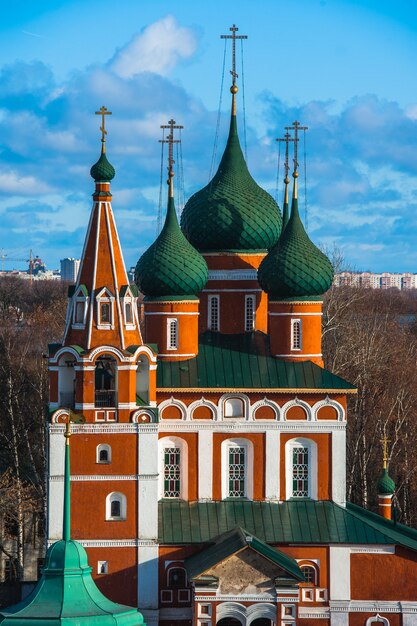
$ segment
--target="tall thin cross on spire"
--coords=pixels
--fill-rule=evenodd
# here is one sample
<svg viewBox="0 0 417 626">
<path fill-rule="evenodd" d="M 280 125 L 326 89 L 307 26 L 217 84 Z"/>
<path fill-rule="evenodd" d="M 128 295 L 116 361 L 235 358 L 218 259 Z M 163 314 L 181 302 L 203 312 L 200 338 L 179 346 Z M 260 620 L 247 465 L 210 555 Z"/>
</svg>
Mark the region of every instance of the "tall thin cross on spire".
<svg viewBox="0 0 417 626">
<path fill-rule="evenodd" d="M 295 141 L 295 139 L 291 137 L 290 132 L 289 134 L 288 129 L 283 138 L 277 138 L 276 141 L 279 142 L 285 142 L 285 161 L 284 166 L 285 172 L 284 183 L 287 184 L 289 183 L 288 175 L 289 171 L 289 143 Z"/>
<path fill-rule="evenodd" d="M 173 178 L 174 174 L 173 169 L 173 165 L 175 162 L 173 156 L 173 143 L 180 143 L 181 140 L 179 139 L 174 140 L 174 129 L 181 129 L 185 128 L 181 125 L 176 124 L 175 119 L 169 120 L 167 125 L 161 125 L 160 128 L 163 129 L 169 129 L 169 133 L 166 138 L 158 141 L 161 143 L 168 143 L 168 178 L 167 183 L 169 186 L 169 191 L 170 197 L 173 197 Z"/>
<path fill-rule="evenodd" d="M 295 121 L 291 126 L 285 127 L 286 131 L 291 130 L 294 132 L 294 169 L 293 176 L 296 178 L 298 175 L 297 171 L 298 165 L 298 143 L 299 139 L 298 135 L 299 131 L 303 131 L 308 130 L 308 126 L 301 126 L 299 122 Z"/>
<path fill-rule="evenodd" d="M 239 30 L 234 23 L 229 29 L 233 33 L 230 35 L 221 35 L 220 37 L 223 39 L 232 39 L 232 70 L 230 70 L 232 77 L 232 86 L 235 87 L 236 83 L 236 78 L 239 76 L 236 72 L 236 40 L 238 39 L 240 40 L 249 38 L 245 35 L 236 35 L 236 32 Z"/>
<path fill-rule="evenodd" d="M 102 151 L 104 154 L 105 150 L 105 146 L 107 131 L 105 128 L 105 116 L 110 114 L 111 116 L 112 112 L 108 111 L 106 107 L 102 106 L 99 111 L 94 112 L 97 115 L 101 115 L 102 119 L 101 123 L 100 130 L 102 133 Z"/>
<path fill-rule="evenodd" d="M 390 440 L 388 439 L 386 435 L 385 434 L 381 440 L 380 440 L 382 444 L 383 448 L 383 469 L 387 469 L 388 455 L 388 444 Z"/>
</svg>

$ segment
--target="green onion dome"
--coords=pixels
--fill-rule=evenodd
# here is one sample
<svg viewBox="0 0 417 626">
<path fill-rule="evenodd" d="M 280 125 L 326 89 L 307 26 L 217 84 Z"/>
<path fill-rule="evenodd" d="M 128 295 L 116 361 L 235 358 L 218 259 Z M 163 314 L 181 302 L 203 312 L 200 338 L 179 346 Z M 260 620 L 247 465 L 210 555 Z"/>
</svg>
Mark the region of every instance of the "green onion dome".
<svg viewBox="0 0 417 626">
<path fill-rule="evenodd" d="M 395 484 L 394 480 L 390 477 L 386 468 L 384 468 L 383 472 L 380 477 L 378 481 L 378 495 L 390 495 L 394 494 L 395 490 Z"/>
<path fill-rule="evenodd" d="M 321 295 L 329 289 L 333 281 L 334 271 L 329 259 L 314 245 L 308 236 L 301 221 L 298 210 L 298 201 L 295 183 L 294 194 L 290 219 L 279 240 L 263 260 L 258 270 L 258 280 L 263 290 L 273 299 L 286 298 L 307 298 Z"/>
<path fill-rule="evenodd" d="M 90 174 L 95 182 L 110 182 L 114 178 L 115 174 L 115 169 L 107 159 L 106 154 L 103 149 L 99 159 L 90 169 Z"/>
<path fill-rule="evenodd" d="M 272 197 L 255 182 L 249 172 L 240 145 L 237 130 L 236 116 L 232 114 L 229 135 L 226 147 L 217 172 L 209 184 L 190 198 L 184 208 L 181 218 L 181 227 L 188 240 L 200 251 L 238 250 L 268 250 L 276 243 L 281 231 L 282 217 L 278 206 Z"/>
<path fill-rule="evenodd" d="M 208 276 L 208 269 L 205 260 L 189 242 L 180 229 L 175 209 L 173 196 L 168 198 L 168 208 L 164 227 L 156 240 L 137 262 L 135 273 L 135 282 L 142 293 L 149 297 L 178 296 L 193 296 L 199 293 L 206 284 Z"/>
</svg>

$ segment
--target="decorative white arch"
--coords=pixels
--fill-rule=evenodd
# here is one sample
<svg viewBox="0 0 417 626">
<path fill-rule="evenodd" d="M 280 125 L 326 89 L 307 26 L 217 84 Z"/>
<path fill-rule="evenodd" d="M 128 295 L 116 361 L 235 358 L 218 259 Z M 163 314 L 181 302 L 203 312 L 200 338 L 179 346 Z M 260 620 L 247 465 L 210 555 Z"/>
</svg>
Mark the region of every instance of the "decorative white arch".
<svg viewBox="0 0 417 626">
<path fill-rule="evenodd" d="M 275 419 L 279 421 L 281 420 L 281 413 L 280 408 L 277 403 L 270 400 L 265 396 L 264 398 L 254 403 L 251 408 L 251 419 L 254 420 L 255 418 L 255 414 L 258 408 L 265 406 L 271 407 L 275 414 Z"/>
<path fill-rule="evenodd" d="M 54 424 L 58 424 L 61 419 L 63 423 L 66 423 L 67 419 L 69 416 L 69 410 L 67 409 L 59 409 L 53 413 L 51 418 L 51 422 Z"/>
<path fill-rule="evenodd" d="M 204 396 L 200 399 L 195 401 L 188 406 L 187 411 L 187 418 L 192 420 L 194 411 L 197 407 L 204 406 L 210 408 L 212 412 L 213 420 L 217 422 L 218 416 L 218 408 L 216 404 L 209 400 L 207 400 Z"/>
<path fill-rule="evenodd" d="M 235 602 L 224 602 L 217 605 L 216 612 L 216 623 L 225 618 L 233 618 L 239 620 L 243 626 L 245 626 L 246 620 L 247 610 L 245 606 L 239 603 Z"/>
<path fill-rule="evenodd" d="M 74 356 L 77 362 L 81 362 L 82 360 L 79 354 L 75 349 L 70 346 L 64 346 L 59 349 L 56 353 L 52 359 L 51 357 L 50 363 L 58 363 L 60 357 L 66 353 L 69 353 Z"/>
<path fill-rule="evenodd" d="M 101 443 L 103 444 L 98 444 L 96 448 L 96 463 L 101 463 L 106 464 L 111 463 L 112 459 L 112 449 L 110 445 L 109 444 L 105 444 Z M 101 460 L 100 455 L 101 451 L 106 453 L 106 458 L 105 460 Z"/>
<path fill-rule="evenodd" d="M 263 618 L 270 619 L 273 623 L 277 623 L 277 608 L 275 604 L 264 602 L 259 602 L 252 605 L 247 608 L 247 617 L 246 626 L 248 626 L 257 619 Z"/>
<path fill-rule="evenodd" d="M 156 422 L 155 414 L 152 411 L 148 410 L 140 409 L 133 413 L 131 419 L 132 423 L 141 423 L 145 420 L 142 419 L 143 416 L 147 416 L 150 418 L 150 422 L 152 423 Z"/>
<path fill-rule="evenodd" d="M 126 497 L 123 493 L 119 492 L 112 492 L 107 495 L 106 500 L 106 515 L 105 519 L 108 521 L 119 520 L 125 520 L 127 516 L 127 502 Z M 120 515 L 112 515 L 112 504 L 118 501 L 119 505 Z"/>
<path fill-rule="evenodd" d="M 327 395 L 325 399 L 317 402 L 313 405 L 312 409 L 312 413 L 313 417 L 312 418 L 315 422 L 318 418 L 318 413 L 321 408 L 327 406 L 331 406 L 336 410 L 337 414 L 337 421 L 345 421 L 345 411 L 342 405 L 338 402 L 332 399 Z"/>
<path fill-rule="evenodd" d="M 113 346 L 103 345 L 105 346 L 100 346 L 94 349 L 90 354 L 88 358 L 88 362 L 93 362 L 98 356 L 102 354 L 109 353 L 115 356 L 119 361 L 124 363 L 129 362 L 133 359 L 131 357 L 127 357 L 117 348 Z"/>
<path fill-rule="evenodd" d="M 218 408 L 219 406 L 218 415 L 218 420 L 225 420 L 225 405 L 227 400 L 230 399 L 237 398 L 243 402 L 244 410 L 244 420 L 248 421 L 252 419 L 250 412 L 250 401 L 247 395 L 240 393 L 224 393 L 220 398 L 218 402 Z M 232 418 L 226 417 L 227 420 L 234 419 Z"/>
<path fill-rule="evenodd" d="M 187 407 L 185 403 L 180 400 L 176 399 L 172 396 L 169 399 L 164 401 L 159 404 L 159 409 L 160 419 L 163 420 L 163 412 L 166 407 L 171 406 L 175 406 L 179 408 L 181 412 L 181 420 L 185 420 L 189 419 L 187 413 Z M 169 419 L 168 417 L 164 419 Z"/>
<path fill-rule="evenodd" d="M 157 355 L 153 353 L 151 349 L 146 345 L 142 345 L 137 348 L 137 349 L 132 355 L 135 362 L 136 362 L 138 358 L 141 354 L 145 354 L 149 357 L 150 362 L 155 363 L 157 362 Z"/>
<path fill-rule="evenodd" d="M 374 623 L 381 623 L 385 625 L 385 626 L 389 626 L 389 621 L 387 618 L 380 616 L 382 615 L 377 614 L 376 616 L 373 616 L 367 619 L 366 624 L 366 626 L 369 626 Z"/>
<path fill-rule="evenodd" d="M 282 418 L 285 422 L 286 418 L 286 415 L 290 408 L 295 407 L 293 406 L 302 407 L 306 411 L 307 421 L 312 421 L 316 419 L 313 415 L 311 406 L 307 402 L 300 400 L 297 396 L 293 399 L 284 404 L 281 410 L 282 412 Z"/>
</svg>

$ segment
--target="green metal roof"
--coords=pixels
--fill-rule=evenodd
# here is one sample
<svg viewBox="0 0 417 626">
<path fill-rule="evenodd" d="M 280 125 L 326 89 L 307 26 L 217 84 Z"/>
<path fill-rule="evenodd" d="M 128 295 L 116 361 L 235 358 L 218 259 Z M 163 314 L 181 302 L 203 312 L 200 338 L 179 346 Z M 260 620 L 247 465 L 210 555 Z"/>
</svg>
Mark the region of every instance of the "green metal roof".
<svg viewBox="0 0 417 626">
<path fill-rule="evenodd" d="M 159 543 L 178 545 L 191 543 L 195 544 L 208 542 L 219 535 L 241 526 L 264 542 L 272 544 L 396 544 L 408 547 L 417 551 L 417 531 L 391 521 L 352 504 L 347 504 L 346 508 L 329 501 L 287 501 L 279 503 L 263 501 L 243 501 L 187 502 L 175 500 L 159 502 Z"/>
<path fill-rule="evenodd" d="M 140 258 L 135 268 L 135 281 L 141 292 L 150 297 L 157 298 L 165 296 L 188 296 L 195 295 L 201 291 L 207 282 L 208 274 L 208 268 L 205 260 L 186 238 L 180 229 L 175 209 L 173 197 L 169 197 L 167 213 L 163 229 L 156 240 Z"/>
<path fill-rule="evenodd" d="M 258 272 L 258 279 L 261 286 L 272 298 L 280 298 L 314 296 L 320 295 L 326 292 L 331 286 L 334 273 L 333 268 L 329 260 L 312 242 L 308 236 L 301 221 L 298 210 L 298 199 L 293 196 L 291 215 L 287 225 L 278 241 L 261 263 Z"/>
<path fill-rule="evenodd" d="M 90 172 L 91 177 L 97 182 L 110 182 L 114 178 L 115 174 L 115 170 L 113 166 L 109 162 L 105 153 L 102 148 L 102 152 L 98 161 L 91 167 Z"/>
<path fill-rule="evenodd" d="M 171 389 L 207 389 L 225 390 L 230 389 L 265 390 L 270 389 L 295 390 L 316 392 L 324 390 L 350 392 L 354 391 L 355 387 L 341 378 L 311 362 L 287 362 L 273 357 L 270 353 L 268 335 L 259 332 L 229 335 L 207 331 L 199 337 L 199 352 L 196 358 L 185 361 L 159 361 L 157 371 L 157 386 L 158 390 Z"/>
<path fill-rule="evenodd" d="M 294 559 L 270 546 L 253 535 L 243 528 L 238 527 L 215 538 L 208 547 L 186 559 L 185 564 L 189 577 L 193 578 L 205 572 L 216 564 L 242 549 L 247 548 L 254 550 L 277 565 L 299 581 L 305 581 L 303 573 L 297 563 Z"/>
<path fill-rule="evenodd" d="M 271 248 L 277 240 L 281 231 L 282 217 L 278 206 L 272 197 L 255 182 L 248 170 L 240 145 L 237 130 L 236 116 L 232 114 L 227 144 L 217 172 L 207 186 L 193 195 L 185 205 L 181 218 L 181 226 L 188 240 L 200 251 L 221 250 L 265 250 Z"/>
</svg>

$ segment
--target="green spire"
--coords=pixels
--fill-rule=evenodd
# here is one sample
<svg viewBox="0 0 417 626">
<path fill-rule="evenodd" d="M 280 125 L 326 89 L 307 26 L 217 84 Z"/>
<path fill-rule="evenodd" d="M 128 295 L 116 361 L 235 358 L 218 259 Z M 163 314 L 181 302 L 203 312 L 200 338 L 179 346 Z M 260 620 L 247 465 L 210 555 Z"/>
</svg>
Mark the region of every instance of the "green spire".
<svg viewBox="0 0 417 626">
<path fill-rule="evenodd" d="M 181 218 L 181 227 L 188 240 L 200 251 L 236 250 L 265 250 L 270 248 L 276 243 L 281 231 L 282 217 L 278 206 L 272 197 L 255 182 L 248 170 L 239 141 L 235 110 L 235 94 L 232 90 L 232 111 L 229 134 L 225 150 L 216 174 L 206 187 L 194 194 L 185 205 Z"/>
<path fill-rule="evenodd" d="M 299 216 L 297 190 L 297 175 L 295 171 L 291 215 L 289 221 L 279 240 L 262 262 L 258 271 L 258 280 L 263 290 L 267 292 L 270 298 L 306 298 L 320 296 L 329 289 L 332 283 L 334 272 L 329 260 L 312 242 L 306 232 Z"/>
</svg>

